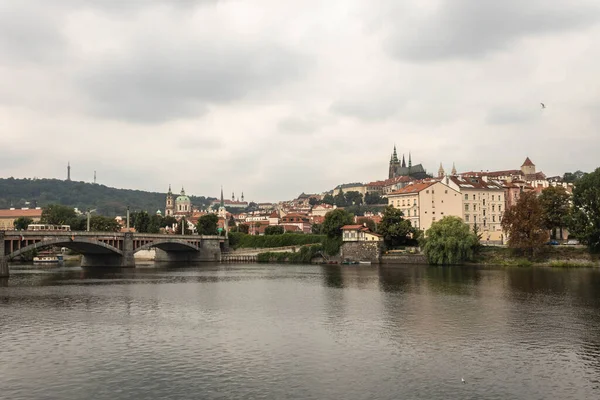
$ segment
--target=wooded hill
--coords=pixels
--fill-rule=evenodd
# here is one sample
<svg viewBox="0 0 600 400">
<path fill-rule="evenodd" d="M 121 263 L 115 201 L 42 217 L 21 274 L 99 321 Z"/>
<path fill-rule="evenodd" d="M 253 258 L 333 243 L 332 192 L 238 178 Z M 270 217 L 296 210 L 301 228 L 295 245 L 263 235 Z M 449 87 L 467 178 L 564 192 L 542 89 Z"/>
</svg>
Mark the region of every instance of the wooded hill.
<svg viewBox="0 0 600 400">
<path fill-rule="evenodd" d="M 144 210 L 151 214 L 155 213 L 159 209 L 164 213 L 166 193 L 149 192 L 137 190 L 111 188 L 104 185 L 81 182 L 59 180 L 55 179 L 30 179 L 0 178 L 0 209 L 28 207 L 43 207 L 50 204 L 58 204 L 75 207 L 82 211 L 88 209 L 96 209 L 98 214 L 109 216 L 124 215 L 128 205 L 132 212 Z M 203 208 L 217 198 L 189 196 L 194 206 Z M 175 191 L 174 196 L 179 194 Z"/>
</svg>

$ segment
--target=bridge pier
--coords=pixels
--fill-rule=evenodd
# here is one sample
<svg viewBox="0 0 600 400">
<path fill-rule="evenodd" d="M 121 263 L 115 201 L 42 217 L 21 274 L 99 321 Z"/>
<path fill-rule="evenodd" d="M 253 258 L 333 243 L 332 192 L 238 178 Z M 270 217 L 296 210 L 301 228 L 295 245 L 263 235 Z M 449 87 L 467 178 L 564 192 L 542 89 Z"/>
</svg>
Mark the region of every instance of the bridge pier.
<svg viewBox="0 0 600 400">
<path fill-rule="evenodd" d="M 9 276 L 8 259 L 8 257 L 4 254 L 6 253 L 5 248 L 5 233 L 4 231 L 0 231 L 0 278 Z"/>
</svg>

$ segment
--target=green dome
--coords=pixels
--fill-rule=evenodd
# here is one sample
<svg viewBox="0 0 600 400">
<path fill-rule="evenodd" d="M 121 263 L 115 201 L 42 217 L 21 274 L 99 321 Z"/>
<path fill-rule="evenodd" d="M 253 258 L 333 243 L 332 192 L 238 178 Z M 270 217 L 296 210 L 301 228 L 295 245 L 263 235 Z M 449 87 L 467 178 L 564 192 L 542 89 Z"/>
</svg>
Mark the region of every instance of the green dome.
<svg viewBox="0 0 600 400">
<path fill-rule="evenodd" d="M 189 202 L 190 200 L 191 199 L 187 196 L 185 195 L 181 195 L 176 198 L 176 202 Z"/>
</svg>

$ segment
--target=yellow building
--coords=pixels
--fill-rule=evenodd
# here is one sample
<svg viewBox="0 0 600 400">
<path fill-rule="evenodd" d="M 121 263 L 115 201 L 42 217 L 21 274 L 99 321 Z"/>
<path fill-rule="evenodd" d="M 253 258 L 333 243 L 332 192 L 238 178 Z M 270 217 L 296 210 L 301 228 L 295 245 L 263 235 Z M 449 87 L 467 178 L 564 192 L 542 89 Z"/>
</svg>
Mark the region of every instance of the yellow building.
<svg viewBox="0 0 600 400">
<path fill-rule="evenodd" d="M 18 209 L 0 210 L 0 230 L 14 230 L 14 221 L 21 217 L 31 218 L 34 223 L 39 223 L 42 213 L 42 209 L 40 208 L 29 209 L 28 207 L 24 209 Z"/>
<path fill-rule="evenodd" d="M 450 186 L 461 192 L 463 219 L 470 227 L 472 231 L 477 227 L 482 236 L 482 242 L 502 242 L 504 238 L 501 223 L 505 205 L 505 189 L 501 183 L 490 180 L 486 177 L 467 177 L 454 176 L 445 178 Z"/>
<path fill-rule="evenodd" d="M 462 218 L 462 200 L 458 191 L 438 181 L 429 181 L 412 184 L 393 192 L 388 195 L 389 205 L 402 211 L 406 219 L 410 221 L 413 227 L 420 229 L 425 231 L 430 228 L 432 223 L 441 219 L 446 216 L 457 216 Z"/>
</svg>

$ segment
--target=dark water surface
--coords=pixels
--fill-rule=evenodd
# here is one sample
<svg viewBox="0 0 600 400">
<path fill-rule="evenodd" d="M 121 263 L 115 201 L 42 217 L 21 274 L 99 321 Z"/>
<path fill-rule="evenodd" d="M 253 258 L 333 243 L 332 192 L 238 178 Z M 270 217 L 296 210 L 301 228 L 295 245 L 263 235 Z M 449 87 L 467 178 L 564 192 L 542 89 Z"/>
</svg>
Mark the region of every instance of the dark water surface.
<svg viewBox="0 0 600 400">
<path fill-rule="evenodd" d="M 0 281 L 0 399 L 339 399 L 600 399 L 600 270 L 586 269 L 456 268 L 341 266 L 203 265 L 194 268 L 172 269 L 84 270 L 77 268 L 11 267 L 12 278 Z"/>
</svg>

